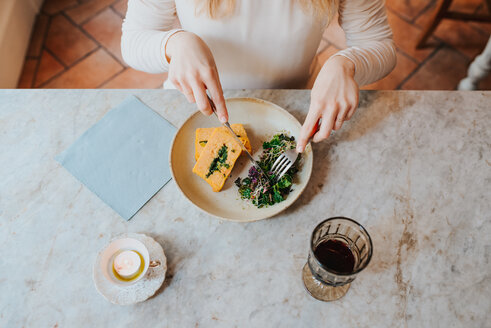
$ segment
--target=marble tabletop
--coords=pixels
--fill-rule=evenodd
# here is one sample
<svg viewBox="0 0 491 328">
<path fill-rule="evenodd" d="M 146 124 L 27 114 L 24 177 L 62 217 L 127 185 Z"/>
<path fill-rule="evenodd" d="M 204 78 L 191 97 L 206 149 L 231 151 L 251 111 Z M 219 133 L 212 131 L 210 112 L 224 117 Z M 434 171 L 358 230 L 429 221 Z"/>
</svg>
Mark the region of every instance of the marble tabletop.
<svg viewBox="0 0 491 328">
<path fill-rule="evenodd" d="M 172 181 L 161 190 L 127 223 L 54 160 L 54 156 L 72 144 L 79 136 L 128 95 L 133 94 L 178 127 L 196 108 L 173 90 L 1 90 L 0 98 L 0 327 L 140 327 L 282 327 L 491 327 L 491 92 L 436 92 L 362 91 L 356 115 L 328 140 L 314 146 L 315 163 L 312 177 L 305 192 L 289 209 L 271 219 L 245 224 L 223 221 L 204 214 L 187 201 Z M 345 297 L 336 302 L 324 303 L 311 298 L 304 289 L 300 273 L 306 260 L 311 231 L 318 222 L 332 216 L 352 217 L 365 226 L 373 238 L 374 253 L 371 263 L 356 279 Z M 157 294 L 145 302 L 130 306 L 114 306 L 97 293 L 92 281 L 92 266 L 99 250 L 111 237 L 126 232 L 145 233 L 155 238 L 164 248 L 168 261 L 167 278 Z M 226 97 L 251 96 L 266 99 L 286 108 L 302 122 L 309 107 L 309 92 L 301 90 L 226 90 Z"/>
</svg>

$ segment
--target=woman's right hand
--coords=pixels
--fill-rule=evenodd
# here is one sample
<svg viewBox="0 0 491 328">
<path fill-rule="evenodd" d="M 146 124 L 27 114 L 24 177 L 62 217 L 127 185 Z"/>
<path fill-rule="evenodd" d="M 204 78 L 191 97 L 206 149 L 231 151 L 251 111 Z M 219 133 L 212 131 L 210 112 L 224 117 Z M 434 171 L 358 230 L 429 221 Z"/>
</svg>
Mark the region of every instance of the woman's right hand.
<svg viewBox="0 0 491 328">
<path fill-rule="evenodd" d="M 209 48 L 203 40 L 192 32 L 181 31 L 174 34 L 168 39 L 165 50 L 167 58 L 170 62 L 168 78 L 174 85 L 179 90 L 184 94 L 189 102 L 197 104 L 199 110 L 206 115 L 210 115 L 213 113 L 206 94 L 206 90 L 209 90 L 212 99 L 216 106 L 218 117 L 222 123 L 228 121 L 228 115 L 218 73 L 213 56 Z"/>
</svg>

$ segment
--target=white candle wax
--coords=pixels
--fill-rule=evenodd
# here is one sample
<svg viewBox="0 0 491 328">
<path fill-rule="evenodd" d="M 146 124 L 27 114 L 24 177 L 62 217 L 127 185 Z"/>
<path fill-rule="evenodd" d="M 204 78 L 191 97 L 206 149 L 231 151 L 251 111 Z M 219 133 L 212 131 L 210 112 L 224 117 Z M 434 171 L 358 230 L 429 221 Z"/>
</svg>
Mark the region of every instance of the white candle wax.
<svg viewBox="0 0 491 328">
<path fill-rule="evenodd" d="M 119 275 L 124 278 L 131 278 L 137 273 L 140 268 L 141 264 L 141 260 L 139 255 L 134 251 L 127 250 L 123 251 L 116 256 L 114 260 L 114 268 Z"/>
</svg>

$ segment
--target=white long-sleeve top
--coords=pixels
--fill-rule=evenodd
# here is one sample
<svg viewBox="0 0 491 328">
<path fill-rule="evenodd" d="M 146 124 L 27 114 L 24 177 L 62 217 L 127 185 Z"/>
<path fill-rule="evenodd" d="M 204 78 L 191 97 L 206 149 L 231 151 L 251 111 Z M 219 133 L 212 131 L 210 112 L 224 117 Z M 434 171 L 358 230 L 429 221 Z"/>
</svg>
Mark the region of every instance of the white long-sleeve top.
<svg viewBox="0 0 491 328">
<path fill-rule="evenodd" d="M 323 20 L 314 18 L 312 13 L 305 12 L 297 0 L 237 0 L 233 16 L 217 19 L 210 19 L 206 14 L 196 15 L 195 0 L 129 0 L 127 14 L 122 27 L 123 32 L 121 45 L 123 58 L 132 68 L 151 73 L 160 73 L 168 71 L 169 65 L 165 55 L 165 46 L 168 39 L 177 30 L 172 28 L 177 16 L 184 30 L 194 33 L 203 39 L 212 51 L 218 70 L 222 87 L 226 89 L 253 88 L 300 88 L 304 86 L 309 77 L 309 68 L 315 55 L 327 23 L 327 17 Z M 345 32 L 348 48 L 336 53 L 352 60 L 355 66 L 355 79 L 360 86 L 371 83 L 387 75 L 394 68 L 396 60 L 395 49 L 390 28 L 387 21 L 383 0 L 340 0 L 339 12 L 340 24 Z M 171 82 L 167 80 L 163 87 L 172 88 Z"/>
</svg>

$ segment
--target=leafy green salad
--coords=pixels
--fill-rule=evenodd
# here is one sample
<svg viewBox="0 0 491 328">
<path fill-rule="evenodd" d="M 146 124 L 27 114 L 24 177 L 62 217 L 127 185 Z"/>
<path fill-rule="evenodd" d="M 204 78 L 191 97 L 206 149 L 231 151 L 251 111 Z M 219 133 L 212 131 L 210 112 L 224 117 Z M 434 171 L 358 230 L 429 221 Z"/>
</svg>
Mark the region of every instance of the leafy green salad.
<svg viewBox="0 0 491 328">
<path fill-rule="evenodd" d="M 267 176 L 260 173 L 253 165 L 249 170 L 248 177 L 240 179 L 240 177 L 235 180 L 240 195 L 242 199 L 250 200 L 253 204 L 259 208 L 276 204 L 285 200 L 292 189 L 293 178 L 299 169 L 300 155 L 290 169 L 284 175 L 281 179 L 277 180 L 271 169 L 277 158 L 285 151 L 296 147 L 295 138 L 282 133 L 274 135 L 271 140 L 263 143 L 263 152 L 259 159 L 258 164 Z"/>
</svg>

